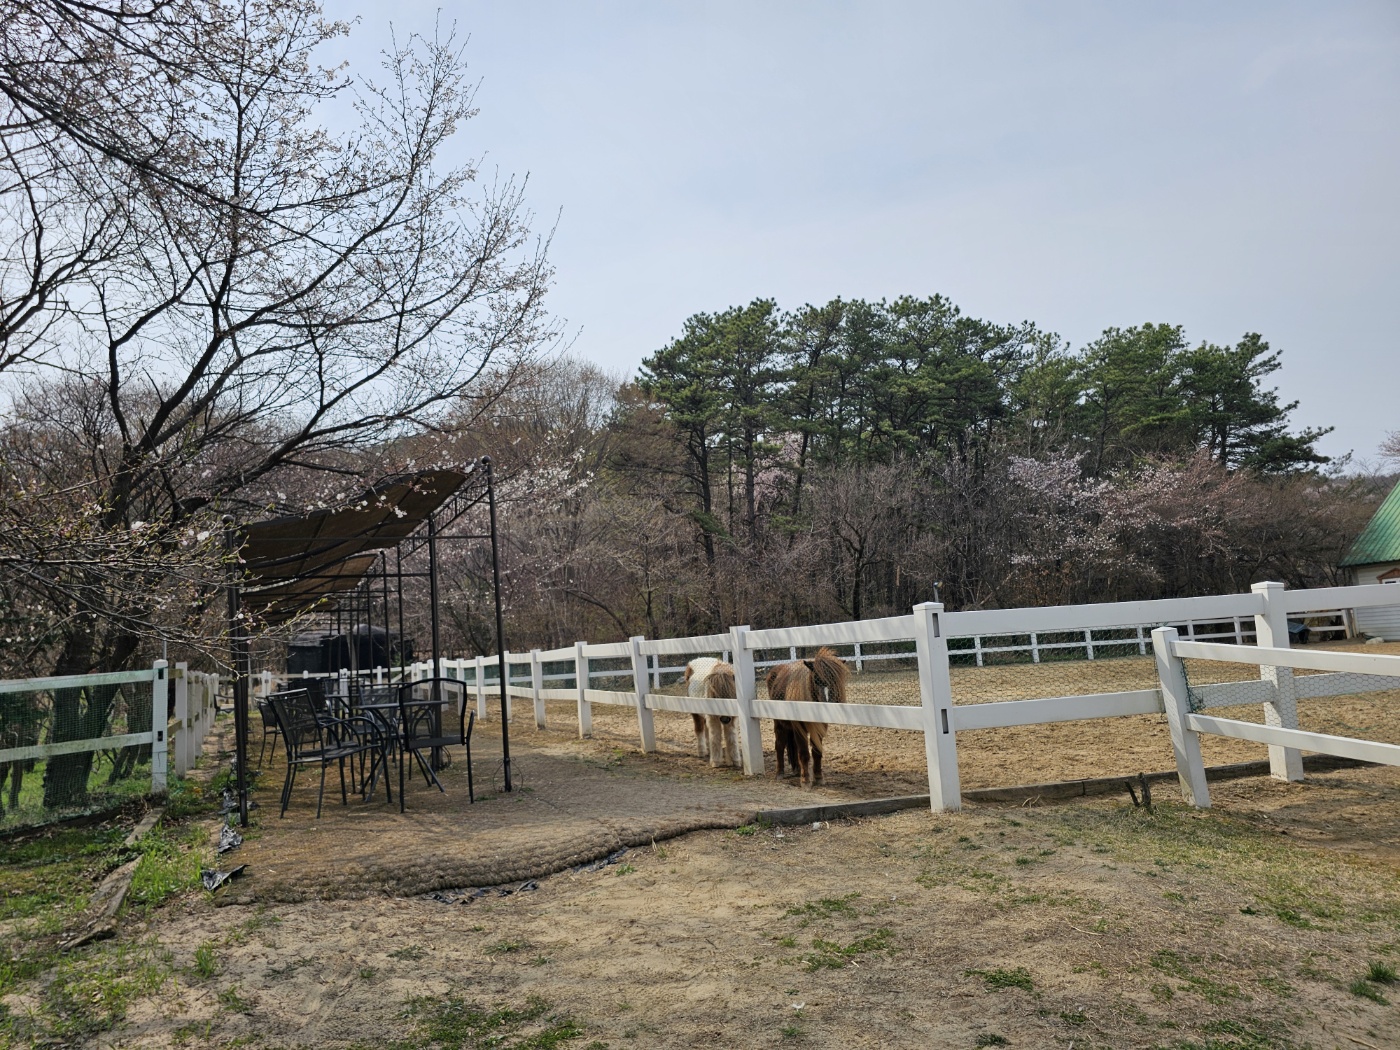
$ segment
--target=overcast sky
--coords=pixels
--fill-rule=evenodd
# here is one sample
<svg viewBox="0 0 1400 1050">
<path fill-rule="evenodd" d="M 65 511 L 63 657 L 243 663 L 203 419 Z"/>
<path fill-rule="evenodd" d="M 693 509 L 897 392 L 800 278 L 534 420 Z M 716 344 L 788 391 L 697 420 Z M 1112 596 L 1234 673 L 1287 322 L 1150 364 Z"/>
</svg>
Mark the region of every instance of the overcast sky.
<svg viewBox="0 0 1400 1050">
<path fill-rule="evenodd" d="M 1372 457 L 1384 433 L 1400 426 L 1400 2 L 972 3 L 601 3 L 513 0 L 446 4 L 439 17 L 470 37 L 467 55 L 481 113 L 460 134 L 460 158 L 485 154 L 487 170 L 529 176 L 528 198 L 542 232 L 555 223 L 553 313 L 567 319 L 577 354 L 625 373 L 679 332 L 686 316 L 770 296 L 786 309 L 836 298 L 944 294 L 973 315 L 1004 322 L 1030 319 L 1081 347 L 1106 327 L 1152 322 L 1183 323 L 1192 342 L 1228 343 L 1256 330 L 1284 355 L 1278 385 L 1286 399 L 1301 401 L 1294 424 L 1337 427 L 1320 445 L 1326 453 Z M 353 71 L 372 71 L 389 32 L 432 31 L 438 4 L 326 1 L 328 15 L 361 18 L 348 46 Z"/>
</svg>

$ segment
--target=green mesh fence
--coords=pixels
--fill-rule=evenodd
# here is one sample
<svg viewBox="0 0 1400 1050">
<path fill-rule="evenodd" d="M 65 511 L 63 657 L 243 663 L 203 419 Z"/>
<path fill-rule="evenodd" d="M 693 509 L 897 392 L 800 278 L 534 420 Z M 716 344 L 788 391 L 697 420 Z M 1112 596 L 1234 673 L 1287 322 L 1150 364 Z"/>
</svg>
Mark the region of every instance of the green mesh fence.
<svg viewBox="0 0 1400 1050">
<path fill-rule="evenodd" d="M 542 661 L 541 665 L 542 681 L 542 688 L 549 689 L 577 689 L 576 667 L 573 659 L 566 660 Z"/>
<path fill-rule="evenodd" d="M 774 668 L 791 661 L 810 659 L 820 648 L 830 649 L 848 669 L 846 703 L 878 705 L 917 706 L 921 703 L 917 657 L 914 641 L 909 641 L 786 647 L 754 651 L 758 697 L 767 698 L 766 680 Z"/>
<path fill-rule="evenodd" d="M 631 692 L 636 690 L 630 657 L 603 658 L 595 657 L 589 660 L 589 688 L 607 691 Z"/>
<path fill-rule="evenodd" d="M 1294 669 L 1290 689 L 1294 697 L 1299 729 L 1337 736 L 1400 744 L 1400 677 L 1348 672 L 1328 672 Z M 1259 679 L 1257 666 L 1195 659 L 1182 660 L 1188 687 L 1188 705 L 1193 712 L 1206 712 L 1241 721 L 1264 722 L 1263 704 L 1277 695 L 1268 684 Z"/>
<path fill-rule="evenodd" d="M 151 784 L 151 745 L 100 746 L 95 750 L 46 757 L 0 760 L 0 829 L 40 825 L 70 817 L 113 809 L 127 799 L 148 794 Z M 0 751 L 73 741 L 101 740 L 151 731 L 152 685 L 151 680 L 110 685 L 83 685 L 68 688 L 0 693 Z"/>
</svg>

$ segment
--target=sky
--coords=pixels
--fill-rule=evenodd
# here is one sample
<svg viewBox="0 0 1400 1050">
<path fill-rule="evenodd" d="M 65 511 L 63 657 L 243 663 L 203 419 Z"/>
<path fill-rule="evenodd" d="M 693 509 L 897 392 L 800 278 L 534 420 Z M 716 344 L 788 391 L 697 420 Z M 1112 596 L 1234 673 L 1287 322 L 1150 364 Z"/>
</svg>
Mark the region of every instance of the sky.
<svg viewBox="0 0 1400 1050">
<path fill-rule="evenodd" d="M 968 314 L 999 322 L 1030 320 L 1080 348 L 1107 327 L 1159 322 L 1184 325 L 1189 341 L 1226 344 L 1257 331 L 1283 356 L 1275 381 L 1296 425 L 1337 428 L 1318 444 L 1323 453 L 1372 461 L 1385 433 L 1400 428 L 1400 3 L 1380 2 L 1025 3 L 853 2 L 612 3 L 512 0 L 507 3 L 325 0 L 328 16 L 359 20 L 340 47 L 355 73 L 373 75 L 391 30 L 399 37 L 457 26 L 480 111 L 462 130 L 447 161 L 483 160 L 483 174 L 528 177 L 527 198 L 541 235 L 553 230 L 551 311 L 568 324 L 573 354 L 625 374 L 679 333 L 686 317 L 769 296 L 785 308 L 843 298 L 946 295 Z"/>
</svg>

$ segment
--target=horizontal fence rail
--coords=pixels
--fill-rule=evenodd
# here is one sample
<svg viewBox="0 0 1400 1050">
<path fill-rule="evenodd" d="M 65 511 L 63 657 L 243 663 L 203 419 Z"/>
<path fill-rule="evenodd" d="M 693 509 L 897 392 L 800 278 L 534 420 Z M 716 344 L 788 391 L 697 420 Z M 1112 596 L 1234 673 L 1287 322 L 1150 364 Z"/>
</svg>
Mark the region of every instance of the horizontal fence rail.
<svg viewBox="0 0 1400 1050">
<path fill-rule="evenodd" d="M 532 701 L 536 725 L 545 728 L 549 705 L 575 706 L 580 736 L 592 734 L 592 706 L 634 710 L 643 751 L 655 748 L 653 713 L 726 717 L 738 722 L 746 773 L 763 773 L 759 720 L 822 722 L 925 734 L 932 808 L 958 808 L 956 733 L 1127 716 L 1164 715 L 1175 733 L 1221 732 L 1268 746 L 1275 777 L 1301 779 L 1297 752 L 1331 740 L 1297 729 L 1296 701 L 1397 687 L 1395 657 L 1291 649 L 1289 628 L 1322 635 L 1350 634 L 1354 609 L 1400 605 L 1400 588 L 1375 585 L 1288 592 L 1281 584 L 1257 584 L 1250 593 L 1061 607 L 952 611 L 928 602 L 908 614 L 861 621 L 754 630 L 738 626 L 724 633 L 665 639 L 635 639 L 505 654 L 507 718 L 514 700 Z M 906 703 L 880 703 L 879 689 L 843 704 L 770 700 L 761 694 L 768 669 L 827 646 L 852 670 L 855 682 L 897 682 Z M 463 680 L 474 690 L 481 719 L 502 693 L 498 656 L 494 655 L 338 674 L 368 682 L 412 681 L 438 674 Z M 682 695 L 688 661 L 703 655 L 734 665 L 739 697 L 720 700 Z M 1128 661 L 1108 679 L 1120 687 L 1081 695 L 1056 695 L 1056 670 L 1080 662 Z M 1007 678 L 989 678 L 974 702 L 954 702 L 960 675 L 1029 674 L 1033 665 L 1040 678 L 1028 678 L 1033 696 L 996 694 Z M 1242 666 L 1241 680 L 1186 685 L 1183 658 Z M 1204 714 L 1204 710 L 1262 704 L 1265 725 Z M 1188 743 L 1176 756 L 1186 796 L 1207 797 L 1192 773 Z M 1362 741 L 1355 745 L 1368 754 L 1386 754 L 1391 746 Z M 1358 685 L 1357 674 L 1374 675 Z"/>
</svg>

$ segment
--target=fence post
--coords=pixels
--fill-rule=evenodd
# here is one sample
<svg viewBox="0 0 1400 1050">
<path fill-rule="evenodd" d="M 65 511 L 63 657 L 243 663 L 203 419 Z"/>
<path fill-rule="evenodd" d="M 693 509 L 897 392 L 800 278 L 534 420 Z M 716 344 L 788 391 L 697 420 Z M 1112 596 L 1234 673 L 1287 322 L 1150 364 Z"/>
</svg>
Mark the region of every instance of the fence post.
<svg viewBox="0 0 1400 1050">
<path fill-rule="evenodd" d="M 630 643 L 632 669 L 637 700 L 637 712 L 642 752 L 647 753 L 654 752 L 656 748 L 653 713 L 646 703 L 649 681 L 647 659 L 640 651 L 640 643 L 644 640 L 643 636 L 634 636 L 629 639 Z"/>
<path fill-rule="evenodd" d="M 857 673 L 863 672 L 863 657 L 861 643 L 857 642 L 854 645 L 854 659 L 855 669 Z"/>
<path fill-rule="evenodd" d="M 586 643 L 578 640 L 575 645 L 577 704 L 579 732 L 580 739 L 588 738 L 592 736 L 591 705 L 586 696 L 589 685 L 589 659 L 585 653 Z"/>
<path fill-rule="evenodd" d="M 744 775 L 761 776 L 765 771 L 760 721 L 753 713 L 753 701 L 757 698 L 756 673 L 752 649 L 747 647 L 745 635 L 749 629 L 747 625 L 731 628 L 731 651 L 736 683 L 736 696 L 739 708 L 738 725 Z"/>
<path fill-rule="evenodd" d="M 193 753 L 190 745 L 193 735 L 189 712 L 189 677 L 188 664 L 184 662 L 175 664 L 175 718 L 177 726 L 174 743 L 175 765 L 175 773 L 177 778 L 183 779 L 193 763 Z"/>
<path fill-rule="evenodd" d="M 922 603 L 914 607 L 915 636 L 930 792 L 930 807 L 934 812 L 959 810 L 961 806 L 960 781 L 952 707 L 951 685 L 947 644 L 941 628 L 942 603 Z"/>
<path fill-rule="evenodd" d="M 1253 585 L 1251 590 L 1263 599 L 1264 613 L 1255 617 L 1256 644 L 1262 647 L 1291 648 L 1286 613 L 1283 604 L 1284 584 L 1277 582 L 1261 582 Z M 1296 689 L 1291 668 L 1260 666 L 1260 679 L 1272 682 L 1275 689 L 1275 700 L 1264 704 L 1265 725 L 1298 729 Z M 1305 779 L 1300 750 L 1270 744 L 1268 748 L 1271 774 L 1274 778 L 1289 781 L 1300 781 Z"/>
<path fill-rule="evenodd" d="M 485 721 L 487 717 L 487 706 L 484 676 L 484 667 L 485 657 L 479 654 L 475 659 L 475 681 L 478 709 L 477 716 L 479 720 Z"/>
<path fill-rule="evenodd" d="M 1199 808 L 1210 807 L 1210 799 L 1198 733 L 1188 728 L 1187 717 L 1190 712 L 1189 691 L 1182 660 L 1176 654 L 1172 644 L 1178 637 L 1177 629 L 1170 627 L 1160 627 L 1152 631 L 1152 642 L 1166 716 L 1170 730 L 1180 783 L 1185 801 Z"/>
<path fill-rule="evenodd" d="M 152 700 L 152 733 L 151 760 L 152 794 L 164 794 L 167 790 L 167 754 L 168 706 L 168 663 L 164 660 L 156 660 L 153 665 Z"/>
<path fill-rule="evenodd" d="M 542 677 L 542 665 L 540 659 L 540 650 L 532 649 L 530 659 L 531 683 L 532 697 L 537 728 L 542 730 L 546 728 L 546 707 L 541 692 L 543 686 Z"/>
</svg>

